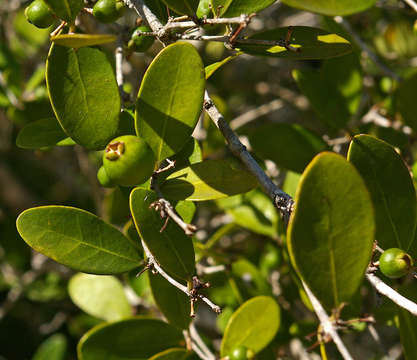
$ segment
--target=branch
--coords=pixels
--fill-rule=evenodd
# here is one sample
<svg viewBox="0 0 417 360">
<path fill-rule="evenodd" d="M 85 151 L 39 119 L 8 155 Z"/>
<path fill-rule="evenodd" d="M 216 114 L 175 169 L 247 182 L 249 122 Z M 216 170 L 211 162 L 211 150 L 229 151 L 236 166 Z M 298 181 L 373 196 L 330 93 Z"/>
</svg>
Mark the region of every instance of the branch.
<svg viewBox="0 0 417 360">
<path fill-rule="evenodd" d="M 377 291 L 381 294 L 387 297 L 399 306 L 403 308 L 411 313 L 415 316 L 417 316 L 417 304 L 409 300 L 387 285 L 383 281 L 373 274 L 368 272 L 366 274 L 366 278 Z"/>
<path fill-rule="evenodd" d="M 334 21 L 342 26 L 352 37 L 357 44 L 367 55 L 380 69 L 386 75 L 398 81 L 402 80 L 400 76 L 398 75 L 383 63 L 382 61 L 364 41 L 360 37 L 352 28 L 348 22 L 344 18 L 340 16 L 334 17 Z"/>
<path fill-rule="evenodd" d="M 192 321 L 189 328 L 190 334 L 190 336 L 193 342 L 198 347 L 208 360 L 216 360 L 215 356 L 206 345 L 202 339 L 201 338 L 193 322 Z"/>
<path fill-rule="evenodd" d="M 273 201 L 275 205 L 281 213 L 286 223 L 293 209 L 294 202 L 290 195 L 279 189 L 265 173 L 263 170 L 250 154 L 241 142 L 236 134 L 230 127 L 211 99 L 207 91 L 205 91 L 204 106 L 205 110 L 224 136 L 232 153 L 242 161 L 250 172 L 256 177 L 263 190 Z"/>
<path fill-rule="evenodd" d="M 163 277 L 170 283 L 191 298 L 192 301 L 196 299 L 193 298 L 198 298 L 207 304 L 214 312 L 219 313 L 221 312 L 221 308 L 217 305 L 210 301 L 208 298 L 201 294 L 192 294 L 185 285 L 183 285 L 175 280 L 164 271 L 157 262 L 144 242 L 142 240 L 142 245 L 148 260 L 148 268 L 153 268 Z"/>
<path fill-rule="evenodd" d="M 306 293 L 311 303 L 323 329 L 324 334 L 331 336 L 334 342 L 340 353 L 345 360 L 353 360 L 352 357 L 339 336 L 335 327 L 335 326 L 328 316 L 321 304 L 312 292 L 304 281 L 302 281 L 303 286 Z"/>
<path fill-rule="evenodd" d="M 413 0 L 404 0 L 404 2 L 406 2 L 413 10 L 417 12 L 417 3 Z"/>
</svg>

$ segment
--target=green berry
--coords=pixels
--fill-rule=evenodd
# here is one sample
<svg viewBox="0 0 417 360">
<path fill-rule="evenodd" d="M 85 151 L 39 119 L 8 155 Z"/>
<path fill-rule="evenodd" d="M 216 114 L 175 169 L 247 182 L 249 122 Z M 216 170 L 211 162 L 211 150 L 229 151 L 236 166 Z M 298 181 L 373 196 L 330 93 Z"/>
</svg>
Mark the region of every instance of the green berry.
<svg viewBox="0 0 417 360">
<path fill-rule="evenodd" d="M 401 249 L 397 248 L 390 248 L 381 255 L 379 259 L 379 267 L 382 273 L 386 276 L 393 279 L 398 278 L 404 276 L 410 272 L 413 266 L 413 261 L 411 257 L 406 252 Z"/>
<path fill-rule="evenodd" d="M 154 172 L 155 158 L 151 149 L 143 139 L 133 135 L 125 135 L 116 138 L 108 144 L 103 155 L 103 166 L 110 180 L 119 185 L 126 186 L 134 186 L 143 183 L 149 179 Z"/>
<path fill-rule="evenodd" d="M 34 0 L 25 10 L 25 16 L 28 21 L 29 22 L 39 28 L 48 28 L 54 23 L 55 19 L 53 12 L 49 8 L 46 3 L 42 0 Z"/>
<path fill-rule="evenodd" d="M 98 171 L 97 174 L 97 178 L 100 184 L 104 187 L 114 187 L 115 185 L 113 181 L 109 178 L 104 167 L 102 166 L 101 166 Z"/>
<path fill-rule="evenodd" d="M 248 359 L 247 354 L 247 348 L 243 346 L 239 346 L 233 350 L 229 357 L 230 360 L 246 360 Z"/>
<path fill-rule="evenodd" d="M 143 32 L 152 32 L 152 31 L 149 27 L 145 26 L 138 26 L 133 32 L 130 40 L 128 43 L 128 48 L 134 51 L 139 52 L 144 52 L 148 50 L 152 45 L 154 41 L 154 37 L 153 36 L 149 36 L 139 35 Z"/>
<path fill-rule="evenodd" d="M 101 22 L 106 23 L 110 23 L 115 21 L 122 16 L 126 8 L 124 2 L 121 0 L 100 0 L 93 6 L 93 16 Z"/>
</svg>

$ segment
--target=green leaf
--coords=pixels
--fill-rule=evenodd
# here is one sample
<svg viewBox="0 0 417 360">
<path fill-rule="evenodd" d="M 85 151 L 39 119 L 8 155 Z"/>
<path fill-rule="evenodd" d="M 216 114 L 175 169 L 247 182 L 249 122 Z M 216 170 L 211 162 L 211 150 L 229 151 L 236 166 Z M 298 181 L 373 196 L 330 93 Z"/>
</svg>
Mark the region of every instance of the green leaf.
<svg viewBox="0 0 417 360">
<path fill-rule="evenodd" d="M 411 247 L 414 237 L 417 213 L 416 204 L 416 194 L 412 179 L 406 165 L 400 156 L 390 144 L 368 135 L 360 135 L 354 137 L 349 148 L 348 159 L 358 170 L 365 182 L 371 195 L 375 210 L 376 230 L 376 238 L 380 246 L 385 249 L 396 247 L 408 251 Z"/>
<path fill-rule="evenodd" d="M 256 187 L 257 183 L 255 178 L 249 173 L 241 168 L 241 165 L 234 160 L 206 160 L 195 164 L 171 174 L 162 185 L 161 189 L 164 195 L 171 199 L 178 200 L 184 200 L 201 201 L 217 199 L 246 192 Z"/>
<path fill-rule="evenodd" d="M 56 15 L 61 19 L 67 22 L 71 23 L 75 18 L 84 6 L 83 0 L 44 0 L 49 6 Z"/>
<path fill-rule="evenodd" d="M 174 348 L 173 349 L 169 349 L 155 355 L 150 358 L 149 360 L 186 360 L 189 354 L 185 349 L 179 348 L 178 349 Z"/>
<path fill-rule="evenodd" d="M 161 219 L 160 214 L 153 209 L 148 208 L 151 204 L 158 199 L 155 192 L 140 188 L 136 188 L 131 192 L 130 199 L 130 206 L 132 215 L 138 232 L 152 254 L 164 270 L 175 276 L 185 280 L 190 280 L 195 271 L 195 258 L 193 245 L 191 240 L 177 224 L 170 220 L 165 230 L 160 232 L 165 222 L 165 219 Z"/>
<path fill-rule="evenodd" d="M 228 214 L 232 216 L 235 223 L 241 226 L 257 233 L 275 238 L 277 237 L 277 229 L 279 218 L 276 209 L 269 198 L 259 190 L 255 189 L 245 194 L 242 194 L 218 200 L 217 203 Z"/>
<path fill-rule="evenodd" d="M 417 106 L 414 95 L 417 91 L 417 72 L 399 84 L 398 88 L 395 94 L 395 102 L 396 108 L 400 113 L 402 117 L 403 122 L 409 126 L 415 131 L 417 131 Z"/>
<path fill-rule="evenodd" d="M 17 229 L 24 240 L 34 249 L 58 262 L 80 271 L 95 274 L 114 274 L 126 272 L 136 267 L 140 266 L 141 262 L 136 249 L 124 235 L 115 228 L 89 212 L 76 208 L 60 206 L 44 206 L 26 210 L 17 218 Z"/>
<path fill-rule="evenodd" d="M 188 15 L 195 15 L 199 2 L 199 0 L 162 0 L 167 6 L 179 14 Z"/>
<path fill-rule="evenodd" d="M 321 0 L 282 0 L 282 2 L 288 5 L 296 8 L 330 16 L 340 15 L 344 16 L 363 11 L 375 4 L 376 0 L 339 0 L 335 1 Z"/>
<path fill-rule="evenodd" d="M 58 145 L 71 145 L 71 143 L 75 144 L 65 133 L 55 118 L 52 117 L 39 120 L 30 123 L 23 127 L 22 129 L 18 134 L 16 141 L 16 146 L 26 149 L 40 149 L 40 148 Z"/>
<path fill-rule="evenodd" d="M 139 360 L 148 358 L 161 351 L 174 347 L 179 347 L 184 341 L 181 331 L 159 320 L 136 317 L 108 324 L 98 325 L 85 334 L 81 339 L 78 345 L 77 350 L 79 360 L 95 360 L 99 359 L 112 360 Z"/>
<path fill-rule="evenodd" d="M 152 12 L 154 14 L 155 14 L 162 23 L 166 23 L 168 19 L 168 16 L 166 4 L 161 0 L 144 0 L 144 2 L 149 8 Z"/>
<path fill-rule="evenodd" d="M 146 72 L 140 88 L 136 105 L 136 130 L 138 135 L 145 139 L 154 152 L 158 163 L 181 150 L 192 133 L 202 110 L 205 83 L 203 63 L 196 49 L 189 43 L 179 42 L 168 46 L 157 55 Z"/>
<path fill-rule="evenodd" d="M 363 81 L 359 61 L 356 54 L 355 54 L 334 59 L 327 60 L 319 70 L 313 70 L 305 69 L 293 71 L 293 76 L 302 92 L 306 95 L 318 117 L 326 124 L 329 129 L 334 130 L 344 127 L 356 112 L 358 108 L 362 94 L 362 85 Z M 333 101 L 328 101 L 330 97 Z"/>
<path fill-rule="evenodd" d="M 190 311 L 190 299 L 186 294 L 175 287 L 159 274 L 154 275 L 148 272 L 150 285 L 155 302 L 160 310 L 171 325 L 181 329 L 188 329 L 191 320 Z M 177 278 L 176 280 L 182 283 Z"/>
<path fill-rule="evenodd" d="M 249 138 L 254 152 L 264 159 L 268 159 L 274 161 L 278 166 L 293 171 L 301 173 L 315 155 L 321 151 L 328 149 L 327 143 L 317 135 L 303 127 L 296 124 L 276 123 L 258 127 L 256 130 Z"/>
<path fill-rule="evenodd" d="M 87 313 L 98 318 L 108 321 L 118 320 L 132 315 L 132 310 L 128 302 L 124 291 L 123 286 L 117 278 L 113 276 L 101 276 L 79 273 L 71 278 L 68 285 L 68 291 L 72 301 L 80 308 Z"/>
<path fill-rule="evenodd" d="M 102 149 L 117 134 L 120 109 L 120 97 L 112 67 L 105 54 L 96 48 L 85 47 L 77 50 L 52 44 L 47 61 L 47 70 L 46 77 L 49 95 L 56 117 L 64 130 L 73 140 L 89 149 Z"/>
<path fill-rule="evenodd" d="M 277 304 L 273 298 L 265 296 L 258 296 L 247 301 L 236 310 L 228 322 L 221 345 L 221 356 L 229 356 L 233 349 L 240 346 L 244 346 L 256 353 L 262 350 L 274 337 L 280 325 L 280 310 Z"/>
<path fill-rule="evenodd" d="M 374 238 L 375 228 L 372 203 L 369 194 L 363 181 L 354 167 L 341 156 L 330 152 L 325 152 L 316 156 L 306 169 L 301 177 L 295 200 L 296 206 L 289 223 L 287 234 L 288 238 L 287 243 L 291 260 L 299 275 L 307 284 L 323 305 L 328 309 L 335 309 L 343 302 L 348 302 L 360 285 L 371 256 Z"/>
<path fill-rule="evenodd" d="M 66 337 L 62 334 L 54 334 L 43 341 L 36 351 L 31 360 L 64 360 L 66 357 L 67 345 L 67 341 Z"/>
<path fill-rule="evenodd" d="M 113 35 L 95 34 L 61 34 L 63 35 L 58 35 L 51 37 L 51 41 L 57 45 L 75 48 L 98 45 L 112 42 L 116 41 L 117 37 Z"/>
<path fill-rule="evenodd" d="M 206 79 L 210 78 L 216 71 L 224 65 L 226 64 L 237 57 L 243 54 L 242 52 L 236 52 L 236 53 L 230 56 L 229 56 L 222 60 L 211 64 L 205 67 L 205 75 Z"/>
<path fill-rule="evenodd" d="M 186 223 L 191 223 L 193 218 L 196 211 L 196 206 L 193 202 L 189 201 L 179 201 L 175 206 L 176 211 Z"/>
<path fill-rule="evenodd" d="M 217 10 L 221 6 L 219 15 L 222 17 L 231 17 L 240 16 L 241 14 L 245 14 L 249 15 L 253 13 L 256 13 L 273 4 L 275 0 L 221 0 L 211 0 L 212 8 L 215 9 L 215 13 L 217 14 Z"/>
<path fill-rule="evenodd" d="M 296 60 L 319 59 L 323 59 L 341 56 L 351 52 L 352 48 L 351 44 L 345 39 L 339 36 L 317 28 L 302 26 L 293 26 L 289 44 L 294 48 L 301 49 L 298 51 L 291 51 L 282 46 L 276 45 L 246 44 L 242 42 L 236 41 L 236 48 L 246 53 L 253 55 L 275 57 L 279 57 Z M 260 40 L 282 41 L 286 39 L 290 27 L 284 27 L 266 31 L 252 35 L 247 39 Z"/>
</svg>

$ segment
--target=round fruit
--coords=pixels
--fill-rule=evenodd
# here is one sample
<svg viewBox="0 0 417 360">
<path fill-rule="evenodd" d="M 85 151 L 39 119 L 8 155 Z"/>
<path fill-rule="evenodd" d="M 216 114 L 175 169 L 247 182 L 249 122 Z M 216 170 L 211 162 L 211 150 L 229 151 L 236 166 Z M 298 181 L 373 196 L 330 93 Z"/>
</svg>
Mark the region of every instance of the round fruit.
<svg viewBox="0 0 417 360">
<path fill-rule="evenodd" d="M 386 276 L 390 278 L 399 278 L 409 273 L 413 266 L 413 261 L 411 257 L 405 252 L 401 249 L 397 248 L 390 248 L 381 255 L 379 259 L 379 267 L 382 273 Z"/>
<path fill-rule="evenodd" d="M 116 21 L 120 17 L 121 17 L 126 8 L 124 2 L 121 0 L 100 0 L 93 6 L 93 16 L 101 22 L 106 23 L 110 23 Z"/>
<path fill-rule="evenodd" d="M 154 37 L 150 36 L 140 35 L 142 31 L 143 32 L 152 32 L 152 31 L 149 27 L 145 26 L 138 26 L 133 32 L 130 40 L 128 43 L 128 48 L 134 51 L 139 52 L 144 52 L 148 50 L 152 45 L 154 41 Z"/>
<path fill-rule="evenodd" d="M 51 26 L 54 22 L 55 18 L 53 13 L 46 4 L 43 0 L 34 0 L 25 10 L 25 16 L 28 21 L 29 22 L 39 28 L 47 28 Z"/>
<path fill-rule="evenodd" d="M 155 159 L 153 152 L 144 140 L 134 135 L 126 135 L 115 138 L 108 144 L 103 155 L 103 166 L 110 180 L 117 184 L 124 186 L 132 186 L 144 183 L 146 181 L 150 178 L 154 171 Z"/>
<path fill-rule="evenodd" d="M 113 181 L 109 178 L 104 167 L 102 166 L 101 166 L 98 171 L 97 174 L 97 178 L 100 184 L 104 187 L 114 187 L 115 185 Z"/>
<path fill-rule="evenodd" d="M 230 360 L 246 360 L 248 359 L 247 354 L 247 348 L 243 346 L 240 346 L 234 349 L 229 357 Z"/>
</svg>

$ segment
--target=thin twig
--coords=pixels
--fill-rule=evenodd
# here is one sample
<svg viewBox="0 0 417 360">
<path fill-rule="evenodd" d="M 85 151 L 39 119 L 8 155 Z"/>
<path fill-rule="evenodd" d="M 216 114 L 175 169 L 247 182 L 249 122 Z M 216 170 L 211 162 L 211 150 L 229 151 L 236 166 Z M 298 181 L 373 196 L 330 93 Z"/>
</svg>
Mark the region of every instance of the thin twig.
<svg viewBox="0 0 417 360">
<path fill-rule="evenodd" d="M 328 316 L 321 304 L 318 300 L 304 281 L 302 281 L 303 286 L 306 293 L 311 303 L 323 329 L 324 335 L 330 335 L 338 349 L 344 360 L 353 360 L 352 357 L 339 336 L 335 327 L 335 326 Z"/>
<path fill-rule="evenodd" d="M 124 83 L 123 68 L 123 46 L 121 37 L 119 37 L 115 51 L 115 60 L 116 76 L 116 80 L 122 102 L 122 109 L 123 109 L 125 94 L 123 88 Z"/>
<path fill-rule="evenodd" d="M 170 283 L 191 298 L 193 298 L 193 296 L 186 286 L 178 282 L 166 273 L 160 266 L 144 242 L 142 240 L 142 245 L 148 260 L 148 265 L 152 267 L 163 277 Z M 210 301 L 208 298 L 201 294 L 198 294 L 197 297 L 208 305 L 214 312 L 219 313 L 221 312 L 221 308 L 217 305 Z"/>
<path fill-rule="evenodd" d="M 406 2 L 413 10 L 417 12 L 417 3 L 413 0 L 404 0 L 404 2 Z"/>
<path fill-rule="evenodd" d="M 383 281 L 373 274 L 368 272 L 365 276 L 370 283 L 377 291 L 379 293 L 387 297 L 399 306 L 408 311 L 417 317 L 417 304 L 413 302 L 401 295 L 396 291 L 383 282 Z"/>
<path fill-rule="evenodd" d="M 341 25 L 352 37 L 357 44 L 367 55 L 380 69 L 384 73 L 388 76 L 398 81 L 402 80 L 400 76 L 393 71 L 387 66 L 383 62 L 376 54 L 360 37 L 352 28 L 350 24 L 341 16 L 334 17 L 335 22 Z"/>
<path fill-rule="evenodd" d="M 199 334 L 193 322 L 191 322 L 189 329 L 191 338 L 196 345 L 200 348 L 202 352 L 206 355 L 207 359 L 212 360 L 216 360 L 215 356 L 207 346 L 202 339 Z"/>
</svg>

